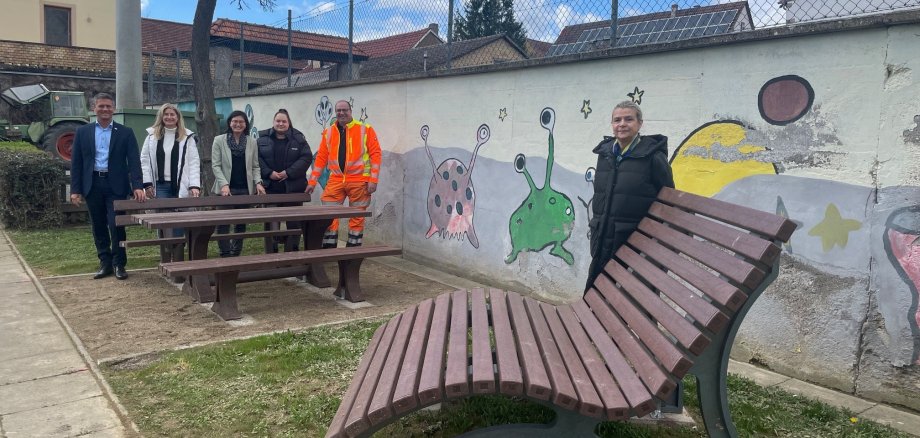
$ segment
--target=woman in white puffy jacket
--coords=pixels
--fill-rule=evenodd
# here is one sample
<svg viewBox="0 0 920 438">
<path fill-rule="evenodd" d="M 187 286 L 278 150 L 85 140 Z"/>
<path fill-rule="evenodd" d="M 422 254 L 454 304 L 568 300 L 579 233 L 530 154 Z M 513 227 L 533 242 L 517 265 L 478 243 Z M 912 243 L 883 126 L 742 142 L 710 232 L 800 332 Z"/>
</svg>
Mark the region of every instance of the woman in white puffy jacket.
<svg viewBox="0 0 920 438">
<path fill-rule="evenodd" d="M 200 196 L 200 159 L 193 132 L 185 128 L 183 120 L 177 106 L 166 102 L 158 110 L 154 125 L 147 129 L 148 135 L 143 144 L 140 156 L 144 186 L 148 197 L 172 198 L 195 197 Z"/>
</svg>

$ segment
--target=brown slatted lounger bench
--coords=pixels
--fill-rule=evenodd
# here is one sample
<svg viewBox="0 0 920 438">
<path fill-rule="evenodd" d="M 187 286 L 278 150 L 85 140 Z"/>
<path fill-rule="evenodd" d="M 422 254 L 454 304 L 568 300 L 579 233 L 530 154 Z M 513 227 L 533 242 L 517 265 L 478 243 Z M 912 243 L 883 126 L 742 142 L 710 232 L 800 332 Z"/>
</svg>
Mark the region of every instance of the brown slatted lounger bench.
<svg viewBox="0 0 920 438">
<path fill-rule="evenodd" d="M 339 279 L 335 295 L 353 302 L 364 301 L 363 293 L 360 287 L 359 278 L 360 266 L 365 258 L 381 256 L 400 255 L 402 249 L 381 245 L 370 245 L 356 247 L 334 248 L 242 256 L 227 258 L 192 260 L 160 264 L 161 273 L 168 276 L 214 275 L 216 282 L 216 296 L 211 310 L 225 320 L 241 319 L 237 304 L 236 284 L 240 282 L 243 273 L 259 271 L 262 275 L 246 278 L 245 282 L 292 276 L 297 269 L 291 271 L 283 268 L 297 268 L 317 263 L 336 261 L 339 267 Z"/>
<path fill-rule="evenodd" d="M 650 211 L 584 297 L 566 305 L 550 305 L 515 293 L 492 289 L 460 290 L 429 299 L 400 313 L 376 330 L 325 436 L 330 437 L 365 437 L 408 413 L 444 401 L 477 394 L 499 394 L 522 397 L 552 406 L 557 418 L 551 425 L 509 425 L 483 429 L 470 435 L 593 436 L 597 423 L 647 415 L 671 397 L 686 373 L 696 376 L 703 419 L 710 436 L 737 436 L 727 405 L 726 373 L 731 345 L 743 318 L 757 298 L 778 274 L 781 242 L 788 241 L 795 228 L 794 222 L 772 214 L 667 188 L 662 190 Z"/>
</svg>

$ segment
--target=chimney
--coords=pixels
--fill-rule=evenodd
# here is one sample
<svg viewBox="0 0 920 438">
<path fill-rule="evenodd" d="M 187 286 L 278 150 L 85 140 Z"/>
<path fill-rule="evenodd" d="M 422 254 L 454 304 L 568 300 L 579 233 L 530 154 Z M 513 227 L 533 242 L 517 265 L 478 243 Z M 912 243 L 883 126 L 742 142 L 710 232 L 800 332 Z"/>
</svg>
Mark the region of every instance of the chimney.
<svg viewBox="0 0 920 438">
<path fill-rule="evenodd" d="M 438 35 L 439 31 L 439 27 L 438 23 L 430 23 L 428 27 L 435 35 Z"/>
<path fill-rule="evenodd" d="M 672 18 L 676 17 L 676 15 L 678 10 L 678 6 L 676 3 L 671 5 L 671 13 L 670 17 Z"/>
</svg>

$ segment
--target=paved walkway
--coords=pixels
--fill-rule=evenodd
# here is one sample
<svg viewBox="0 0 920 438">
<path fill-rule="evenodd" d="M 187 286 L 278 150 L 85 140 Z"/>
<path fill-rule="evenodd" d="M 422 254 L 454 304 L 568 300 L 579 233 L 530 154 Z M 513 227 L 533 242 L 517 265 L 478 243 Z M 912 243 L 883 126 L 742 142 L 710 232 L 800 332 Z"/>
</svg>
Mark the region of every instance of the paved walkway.
<svg viewBox="0 0 920 438">
<path fill-rule="evenodd" d="M 29 268 L 23 263 L 4 232 L 0 229 L 0 304 L 0 378 L 0 438 L 85 436 L 90 437 L 118 437 L 139 435 L 136 430 L 79 340 L 63 319 Z M 763 386 L 773 386 L 855 412 L 858 417 L 887 425 L 910 434 L 920 435 L 920 416 L 881 404 L 861 399 L 742 363 L 732 361 L 728 371 L 748 378 Z M 398 258 L 387 257 L 378 259 L 390 267 L 459 288 L 482 287 L 476 283 Z"/>
<path fill-rule="evenodd" d="M 4 232 L 0 231 L 0 339 L 0 438 L 85 436 L 90 437 L 118 437 L 134 435 L 123 421 L 117 403 L 86 352 L 64 321 L 28 268 L 23 265 Z"/>
</svg>

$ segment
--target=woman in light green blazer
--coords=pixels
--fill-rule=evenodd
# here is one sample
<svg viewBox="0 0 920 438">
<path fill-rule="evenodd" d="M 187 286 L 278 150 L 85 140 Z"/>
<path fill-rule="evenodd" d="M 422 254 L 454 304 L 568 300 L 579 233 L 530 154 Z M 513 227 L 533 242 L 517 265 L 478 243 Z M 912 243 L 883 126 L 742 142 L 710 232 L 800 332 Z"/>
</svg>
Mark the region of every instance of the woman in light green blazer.
<svg viewBox="0 0 920 438">
<path fill-rule="evenodd" d="M 248 136 L 250 129 L 249 121 L 244 112 L 238 110 L 231 113 L 228 119 L 226 134 L 217 136 L 212 145 L 212 168 L 215 178 L 215 182 L 211 192 L 217 195 L 226 196 L 256 194 L 265 195 L 265 190 L 262 182 L 256 142 Z M 242 250 L 242 238 L 231 240 L 222 240 L 218 242 L 221 257 L 239 256 Z M 217 234 L 228 234 L 230 225 L 221 225 L 217 227 Z M 246 224 L 235 224 L 233 233 L 241 233 L 246 231 Z M 247 208 L 244 206 L 236 208 Z"/>
</svg>

